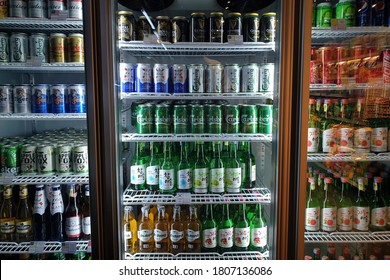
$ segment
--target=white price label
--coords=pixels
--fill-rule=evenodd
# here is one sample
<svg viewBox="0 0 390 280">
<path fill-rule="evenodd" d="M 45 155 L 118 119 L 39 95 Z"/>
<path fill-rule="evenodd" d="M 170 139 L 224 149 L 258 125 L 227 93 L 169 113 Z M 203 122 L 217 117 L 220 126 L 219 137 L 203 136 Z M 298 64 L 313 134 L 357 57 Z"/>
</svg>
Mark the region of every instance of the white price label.
<svg viewBox="0 0 390 280">
<path fill-rule="evenodd" d="M 28 59 L 26 65 L 28 66 L 37 67 L 41 67 L 43 62 L 44 57 L 33 57 L 30 59 Z"/>
<path fill-rule="evenodd" d="M 29 253 L 32 254 L 36 254 L 43 253 L 44 251 L 46 242 L 44 241 L 33 241 L 29 248 Z"/>
<path fill-rule="evenodd" d="M 7 185 L 12 184 L 13 178 L 14 180 L 14 175 L 9 173 L 4 173 L 0 175 L 0 184 Z"/>
<path fill-rule="evenodd" d="M 76 241 L 68 241 L 64 243 L 63 249 L 63 253 L 68 254 L 72 254 L 76 253 L 77 250 L 77 246 L 78 242 Z"/>
<path fill-rule="evenodd" d="M 176 198 L 176 203 L 179 204 L 190 204 L 191 202 L 191 193 L 177 193 Z"/>
<path fill-rule="evenodd" d="M 154 34 L 145 34 L 144 37 L 144 43 L 149 44 L 158 44 L 158 39 L 156 35 Z"/>
<path fill-rule="evenodd" d="M 57 21 L 68 20 L 66 19 L 70 16 L 68 16 L 68 11 L 66 10 L 55 10 L 57 11 L 52 11 L 52 13 L 50 17 L 51 20 L 59 20 Z"/>
<path fill-rule="evenodd" d="M 228 38 L 228 43 L 231 44 L 238 45 L 242 45 L 243 43 L 243 36 L 241 35 L 229 35 Z"/>
<path fill-rule="evenodd" d="M 346 20 L 344 19 L 332 19 L 331 22 L 331 29 L 334 30 L 346 30 Z"/>
</svg>

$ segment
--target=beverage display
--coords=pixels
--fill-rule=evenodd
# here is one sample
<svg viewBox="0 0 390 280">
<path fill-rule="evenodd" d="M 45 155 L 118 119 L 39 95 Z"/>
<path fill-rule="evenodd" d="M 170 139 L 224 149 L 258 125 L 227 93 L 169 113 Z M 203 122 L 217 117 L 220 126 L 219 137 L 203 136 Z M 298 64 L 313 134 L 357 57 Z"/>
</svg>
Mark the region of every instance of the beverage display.
<svg viewBox="0 0 390 280">
<path fill-rule="evenodd" d="M 20 185 L 19 194 L 19 201 L 16 210 L 16 216 L 15 220 L 16 226 L 16 231 L 15 238 L 16 242 L 27 242 L 31 241 L 33 237 L 32 216 L 32 208 L 28 199 L 28 190 L 27 185 Z"/>
</svg>

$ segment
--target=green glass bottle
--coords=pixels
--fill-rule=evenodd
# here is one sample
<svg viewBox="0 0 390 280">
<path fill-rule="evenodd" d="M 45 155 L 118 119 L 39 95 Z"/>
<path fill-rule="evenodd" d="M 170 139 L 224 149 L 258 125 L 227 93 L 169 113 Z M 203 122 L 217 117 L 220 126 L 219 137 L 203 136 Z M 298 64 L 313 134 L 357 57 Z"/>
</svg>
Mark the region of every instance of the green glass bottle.
<svg viewBox="0 0 390 280">
<path fill-rule="evenodd" d="M 325 195 L 324 199 L 322 203 L 321 214 L 321 227 L 322 231 L 328 232 L 332 232 L 336 231 L 336 224 L 337 206 L 336 201 L 333 196 L 332 193 L 332 189 L 333 187 L 332 182 L 332 178 L 328 177 L 327 176 L 324 180 L 324 185 Z"/>
<path fill-rule="evenodd" d="M 218 193 L 220 194 L 225 192 L 225 170 L 223 162 L 221 158 L 221 143 L 219 142 L 213 142 L 212 145 L 213 152 L 213 156 L 210 161 L 209 168 L 210 175 L 209 186 L 209 192 L 212 193 Z"/>
<path fill-rule="evenodd" d="M 142 153 L 141 148 L 142 150 L 142 145 L 138 142 L 136 142 L 135 147 L 135 152 L 130 162 L 130 188 L 134 190 L 141 190 L 145 189 L 146 179 L 145 180 L 146 166 L 145 160 L 141 155 Z"/>
<path fill-rule="evenodd" d="M 309 194 L 306 199 L 305 225 L 305 230 L 308 231 L 314 232 L 319 231 L 320 227 L 320 212 L 321 206 L 316 189 L 316 181 L 314 177 L 311 177 L 307 179 L 310 187 Z"/>
<path fill-rule="evenodd" d="M 230 218 L 229 211 L 229 204 L 223 204 L 222 207 L 222 216 L 219 223 L 218 224 L 217 240 L 218 252 L 220 253 L 229 252 L 233 250 L 233 235 L 234 225 L 232 219 Z"/>
<path fill-rule="evenodd" d="M 204 151 L 204 143 L 200 141 L 196 143 L 197 151 L 197 157 L 196 161 L 194 165 L 193 178 L 194 176 L 193 185 L 193 189 L 194 193 L 207 193 L 208 191 L 209 170 L 209 166 L 205 158 Z"/>
<path fill-rule="evenodd" d="M 337 206 L 338 210 L 337 211 L 337 230 L 339 231 L 343 231 L 347 232 L 352 231 L 353 213 L 353 204 L 347 192 L 348 192 L 349 188 L 350 188 L 349 179 L 348 177 L 341 177 L 341 188 L 339 196 L 338 195 Z"/>
<path fill-rule="evenodd" d="M 387 151 L 388 129 L 386 121 L 383 119 L 380 113 L 381 107 L 383 103 L 383 99 L 379 98 L 375 98 L 375 112 L 369 119 L 369 123 L 372 130 L 371 133 L 371 152 L 379 153 Z"/>
<path fill-rule="evenodd" d="M 230 156 L 225 166 L 225 182 L 226 192 L 231 193 L 239 193 L 241 190 L 242 184 L 241 180 L 242 178 L 241 171 L 241 167 L 239 161 L 237 157 L 237 143 L 235 142 L 231 142 L 230 145 Z"/>
<path fill-rule="evenodd" d="M 309 110 L 308 131 L 308 137 L 307 152 L 310 153 L 318 153 L 319 149 L 319 132 L 318 117 L 316 114 L 316 103 L 315 99 L 309 99 Z"/>
<path fill-rule="evenodd" d="M 242 188 L 247 189 L 251 189 L 255 187 L 256 185 L 256 161 L 254 156 L 251 151 L 251 143 L 247 142 L 244 142 L 243 146 L 243 150 L 239 159 L 241 168 L 242 176 Z"/>
<path fill-rule="evenodd" d="M 189 161 L 188 160 L 188 143 L 184 142 L 180 142 L 180 160 L 178 164 L 176 169 L 177 171 L 177 191 L 180 192 L 191 192 L 192 188 L 193 170 L 191 165 Z"/>
<path fill-rule="evenodd" d="M 205 204 L 205 217 L 203 221 L 202 222 L 202 251 L 205 252 L 216 252 L 217 250 L 217 225 L 213 215 L 213 208 L 211 204 L 207 204 L 206 206 Z"/>
<path fill-rule="evenodd" d="M 167 142 L 164 142 L 164 158 L 159 170 L 159 189 L 162 194 L 174 194 L 176 190 L 175 181 L 175 167 L 172 159 L 171 150 L 171 143 Z"/>
<path fill-rule="evenodd" d="M 332 108 L 331 103 L 331 99 L 325 99 L 323 108 L 324 112 L 324 115 L 320 124 L 321 128 L 320 130 L 322 141 L 322 152 L 327 153 L 334 153 L 335 151 L 337 127 L 336 123 L 331 117 L 331 112 Z"/>
<path fill-rule="evenodd" d="M 358 177 L 357 180 L 358 184 L 357 197 L 353 204 L 353 230 L 358 231 L 368 231 L 370 222 L 369 220 L 370 218 L 370 207 L 365 195 L 364 182 L 364 178 L 362 177 Z"/>
<path fill-rule="evenodd" d="M 150 142 L 150 155 L 148 163 L 147 161 L 146 172 L 146 185 L 147 189 L 153 191 L 157 191 L 159 188 L 159 171 L 160 165 L 159 160 L 157 155 L 158 149 L 158 143 L 154 142 Z"/>
<path fill-rule="evenodd" d="M 256 204 L 256 210 L 254 215 L 250 221 L 250 246 L 251 250 L 258 251 L 262 253 L 266 252 L 268 250 L 267 233 L 267 223 L 263 213 L 262 205 L 260 204 Z"/>
<path fill-rule="evenodd" d="M 240 204 L 237 218 L 235 222 L 234 233 L 234 250 L 237 251 L 247 251 L 249 250 L 250 240 L 250 225 L 248 219 L 247 221 L 246 212 L 246 208 L 245 204 Z"/>
<path fill-rule="evenodd" d="M 370 224 L 369 228 L 373 231 L 382 231 L 386 229 L 387 211 L 386 203 L 384 198 L 382 194 L 381 186 L 382 182 L 382 178 L 380 177 L 374 177 L 373 188 L 373 192 L 372 196 L 370 200 L 370 207 L 371 211 Z"/>
</svg>

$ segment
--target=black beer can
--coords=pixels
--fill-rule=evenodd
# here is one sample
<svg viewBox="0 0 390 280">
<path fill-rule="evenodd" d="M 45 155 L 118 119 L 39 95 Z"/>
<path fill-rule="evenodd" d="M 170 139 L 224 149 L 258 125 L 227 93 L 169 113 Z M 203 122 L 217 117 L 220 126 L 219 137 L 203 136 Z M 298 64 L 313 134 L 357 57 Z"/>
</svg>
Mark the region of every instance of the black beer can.
<svg viewBox="0 0 390 280">
<path fill-rule="evenodd" d="M 211 12 L 210 14 L 209 23 L 209 27 L 210 33 L 209 31 L 210 37 L 210 42 L 224 43 L 223 42 L 223 25 L 224 21 L 223 14 L 222 12 Z"/>
<path fill-rule="evenodd" d="M 148 21 L 145 16 L 140 16 L 136 25 L 136 40 L 141 41 L 143 41 L 146 34 L 147 35 L 151 35 L 152 33 L 152 29 Z M 151 18 L 150 16 L 150 20 L 154 20 Z"/>
<path fill-rule="evenodd" d="M 225 22 L 225 27 L 224 32 L 225 38 L 225 42 L 227 42 L 228 36 L 233 35 L 242 35 L 242 22 L 241 13 L 228 13 Z"/>
<path fill-rule="evenodd" d="M 191 16 L 191 42 L 206 42 L 207 37 L 206 36 L 206 32 L 207 22 L 206 18 L 205 13 L 192 13 Z"/>
<path fill-rule="evenodd" d="M 117 21 L 118 19 L 118 40 L 121 41 L 130 41 L 135 40 L 135 36 L 136 24 L 135 18 L 132 12 L 126 11 L 119 11 Z"/>
<path fill-rule="evenodd" d="M 157 33 L 159 37 L 160 41 L 165 42 L 170 42 L 171 40 L 171 25 L 170 18 L 167 16 L 157 16 L 156 19 L 157 29 Z"/>
<path fill-rule="evenodd" d="M 187 18 L 183 16 L 175 16 L 172 21 L 172 43 L 183 42 L 188 42 L 189 40 L 189 24 Z"/>
<path fill-rule="evenodd" d="M 266 13 L 261 16 L 260 25 L 260 41 L 263 42 L 273 42 L 275 41 L 276 27 L 276 13 L 270 12 Z"/>
<path fill-rule="evenodd" d="M 260 42 L 260 33 L 259 24 L 260 26 L 259 15 L 256 13 L 248 13 L 244 15 L 243 20 L 243 38 L 244 42 Z"/>
</svg>

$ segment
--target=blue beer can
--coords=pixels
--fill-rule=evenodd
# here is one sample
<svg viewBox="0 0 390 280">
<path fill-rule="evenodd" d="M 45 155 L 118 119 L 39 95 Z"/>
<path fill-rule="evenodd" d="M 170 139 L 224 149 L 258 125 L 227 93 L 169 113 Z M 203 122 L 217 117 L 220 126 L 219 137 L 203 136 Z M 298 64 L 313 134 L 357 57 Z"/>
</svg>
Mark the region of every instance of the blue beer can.
<svg viewBox="0 0 390 280">
<path fill-rule="evenodd" d="M 370 26 L 371 24 L 371 17 L 372 1 L 370 0 L 357 0 L 356 4 L 357 16 L 357 26 Z"/>
<path fill-rule="evenodd" d="M 187 68 L 185 64 L 173 64 L 171 67 L 171 73 L 170 78 L 171 76 L 172 92 L 175 93 L 184 93 L 188 92 L 187 87 Z"/>
<path fill-rule="evenodd" d="M 385 11 L 386 1 L 382 0 L 374 0 L 372 6 L 372 12 L 371 25 L 374 26 L 385 26 L 385 23 L 387 23 L 387 20 L 385 20 Z"/>
<path fill-rule="evenodd" d="M 153 68 L 153 76 L 154 88 L 154 92 L 159 93 L 168 93 L 169 91 L 169 68 L 167 64 L 155 64 Z"/>
<path fill-rule="evenodd" d="M 67 103 L 67 111 L 65 112 L 72 113 L 86 113 L 86 98 L 85 85 L 83 84 L 74 84 L 68 86 L 67 89 L 66 101 Z"/>
<path fill-rule="evenodd" d="M 50 90 L 51 113 L 55 114 L 66 113 L 65 104 L 66 89 L 66 85 L 60 84 L 56 84 L 58 85 L 51 85 Z"/>
<path fill-rule="evenodd" d="M 134 84 L 135 82 L 135 64 L 129 63 L 120 63 L 120 78 L 121 92 L 123 93 L 127 93 L 134 92 L 135 88 Z"/>
<path fill-rule="evenodd" d="M 39 84 L 41 85 L 33 85 L 32 88 L 32 103 L 31 107 L 32 113 L 48 113 L 48 101 L 49 97 L 48 92 L 48 85 L 44 84 Z"/>
<path fill-rule="evenodd" d="M 153 92 L 153 86 L 152 82 L 153 82 L 152 72 L 152 68 L 150 64 L 138 63 L 137 63 L 135 71 L 135 82 L 136 92 Z"/>
</svg>

